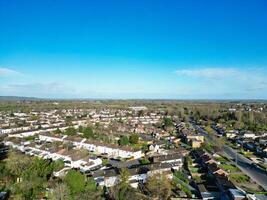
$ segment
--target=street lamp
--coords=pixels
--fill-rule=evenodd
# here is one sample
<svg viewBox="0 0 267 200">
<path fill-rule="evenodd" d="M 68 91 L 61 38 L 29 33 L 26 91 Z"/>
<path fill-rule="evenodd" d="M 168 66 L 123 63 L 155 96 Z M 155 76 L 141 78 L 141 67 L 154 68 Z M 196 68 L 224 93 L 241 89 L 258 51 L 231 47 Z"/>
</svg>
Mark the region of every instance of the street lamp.
<svg viewBox="0 0 267 200">
<path fill-rule="evenodd" d="M 236 153 L 236 166 L 238 161 L 237 160 L 237 150 Z"/>
</svg>

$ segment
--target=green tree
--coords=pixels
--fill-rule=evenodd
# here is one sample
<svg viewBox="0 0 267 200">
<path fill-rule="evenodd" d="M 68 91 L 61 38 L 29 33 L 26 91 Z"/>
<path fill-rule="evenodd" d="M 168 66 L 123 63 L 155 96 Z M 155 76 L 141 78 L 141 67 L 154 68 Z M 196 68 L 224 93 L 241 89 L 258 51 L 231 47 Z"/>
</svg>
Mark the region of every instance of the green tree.
<svg viewBox="0 0 267 200">
<path fill-rule="evenodd" d="M 83 132 L 83 136 L 88 139 L 91 138 L 93 138 L 94 134 L 92 128 L 91 127 L 88 127 L 84 128 Z"/>
<path fill-rule="evenodd" d="M 114 195 L 114 199 L 119 200 L 126 200 L 128 195 L 127 194 L 131 192 L 131 190 L 129 182 L 129 178 L 130 174 L 128 170 L 126 168 L 122 168 L 120 171 L 119 179 L 119 183 L 118 184 L 115 188 Z"/>
<path fill-rule="evenodd" d="M 97 190 L 97 186 L 95 180 L 91 177 L 90 176 L 87 180 L 86 184 L 85 189 L 86 190 L 93 192 Z"/>
<path fill-rule="evenodd" d="M 163 126 L 164 130 L 168 130 L 168 129 L 173 127 L 174 125 L 171 118 L 167 117 L 164 117 L 163 122 Z"/>
<path fill-rule="evenodd" d="M 18 177 L 20 177 L 24 171 L 28 169 L 31 165 L 32 161 L 31 158 L 19 152 L 14 151 L 10 151 L 8 154 L 7 160 L 6 158 L 5 160 L 6 164 L 6 168 L 14 175 Z"/>
<path fill-rule="evenodd" d="M 32 163 L 32 164 L 29 169 L 24 172 L 25 176 L 31 177 L 30 176 L 34 175 L 33 174 L 44 179 L 47 179 L 53 172 L 53 166 L 52 162 L 48 160 L 44 160 L 37 157 L 35 157 Z"/>
<path fill-rule="evenodd" d="M 144 110 L 139 110 L 137 114 L 139 117 L 144 116 Z"/>
<path fill-rule="evenodd" d="M 127 136 L 121 136 L 119 141 L 119 145 L 122 146 L 128 145 L 129 144 L 129 140 Z"/>
<path fill-rule="evenodd" d="M 60 160 L 56 160 L 58 161 L 54 161 L 53 164 L 53 169 L 54 171 L 58 171 L 64 168 L 64 161 Z"/>
<path fill-rule="evenodd" d="M 80 125 L 78 128 L 78 132 L 82 133 L 84 129 L 83 126 Z"/>
<path fill-rule="evenodd" d="M 128 182 L 130 175 L 130 174 L 127 168 L 123 168 L 120 170 L 120 174 L 119 176 L 120 182 L 119 184 L 121 188 L 128 188 L 129 186 L 129 182 Z"/>
<path fill-rule="evenodd" d="M 63 145 L 63 147 L 67 149 L 68 150 L 70 150 L 74 148 L 74 147 L 73 143 L 68 141 L 69 142 L 64 142 Z"/>
<path fill-rule="evenodd" d="M 148 159 L 144 158 L 145 159 L 140 160 L 140 164 L 144 165 L 149 164 L 150 164 L 150 161 Z"/>
<path fill-rule="evenodd" d="M 85 178 L 81 173 L 74 170 L 70 170 L 67 174 L 65 178 L 65 180 L 70 189 L 73 194 L 75 194 L 79 193 L 83 191 L 85 187 Z"/>
<path fill-rule="evenodd" d="M 76 134 L 77 132 L 75 128 L 73 127 L 69 127 L 65 130 L 64 134 L 67 135 L 71 136 Z"/>
<path fill-rule="evenodd" d="M 102 165 L 107 166 L 109 164 L 109 160 L 107 159 L 102 159 Z"/>
<path fill-rule="evenodd" d="M 44 183 L 43 179 L 37 176 L 32 174 L 32 176 L 24 177 L 22 181 L 14 185 L 16 186 L 11 188 L 11 192 L 21 197 L 18 199 L 39 199 L 37 196 L 41 194 L 41 192 L 44 188 Z"/>
<path fill-rule="evenodd" d="M 72 116 L 67 116 L 65 119 L 65 123 L 69 126 L 73 125 L 72 124 Z"/>
<path fill-rule="evenodd" d="M 139 135 L 135 133 L 131 135 L 130 134 L 129 141 L 131 144 L 137 144 L 139 141 Z"/>
</svg>

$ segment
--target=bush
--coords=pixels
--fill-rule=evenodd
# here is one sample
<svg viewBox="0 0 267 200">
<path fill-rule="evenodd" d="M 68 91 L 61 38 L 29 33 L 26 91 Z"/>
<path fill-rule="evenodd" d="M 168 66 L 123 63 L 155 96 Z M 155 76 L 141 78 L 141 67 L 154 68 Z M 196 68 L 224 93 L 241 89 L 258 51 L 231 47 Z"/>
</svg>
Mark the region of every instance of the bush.
<svg viewBox="0 0 267 200">
<path fill-rule="evenodd" d="M 97 190 L 97 186 L 95 180 L 91 177 L 89 178 L 88 178 L 85 188 L 87 190 L 92 191 L 96 191 Z"/>
<path fill-rule="evenodd" d="M 132 144 L 137 144 L 139 140 L 139 138 L 138 134 L 132 134 L 129 139 L 129 142 Z"/>
<path fill-rule="evenodd" d="M 94 134 L 92 128 L 91 127 L 87 127 L 83 129 L 83 136 L 88 139 L 91 138 L 93 138 Z"/>
<path fill-rule="evenodd" d="M 66 129 L 64 133 L 66 135 L 70 136 L 75 135 L 77 131 L 76 130 L 74 127 L 70 127 Z"/>
<path fill-rule="evenodd" d="M 128 145 L 129 144 L 129 140 L 127 136 L 122 136 L 119 141 L 119 145 L 122 146 Z"/>
<path fill-rule="evenodd" d="M 54 161 L 53 164 L 53 169 L 54 171 L 58 171 L 64 168 L 64 162 L 61 160 L 56 160 L 58 161 Z"/>
<path fill-rule="evenodd" d="M 189 182 L 188 178 L 186 177 L 185 173 L 184 173 L 181 171 L 175 171 L 174 174 L 175 177 L 179 179 L 188 184 Z"/>
<path fill-rule="evenodd" d="M 25 137 L 25 140 L 28 141 L 32 141 L 37 137 L 33 135 L 34 136 L 31 136 Z"/>
<path fill-rule="evenodd" d="M 106 166 L 106 165 L 110 164 L 109 163 L 108 159 L 103 159 L 102 161 L 102 165 Z"/>
<path fill-rule="evenodd" d="M 65 180 L 69 187 L 72 193 L 75 194 L 79 193 L 83 191 L 85 187 L 85 178 L 81 173 L 74 170 L 70 170 L 67 175 L 66 174 Z"/>
<path fill-rule="evenodd" d="M 140 160 L 140 164 L 144 165 L 149 164 L 150 164 L 150 161 L 148 159 L 144 158 L 145 159 Z"/>
</svg>

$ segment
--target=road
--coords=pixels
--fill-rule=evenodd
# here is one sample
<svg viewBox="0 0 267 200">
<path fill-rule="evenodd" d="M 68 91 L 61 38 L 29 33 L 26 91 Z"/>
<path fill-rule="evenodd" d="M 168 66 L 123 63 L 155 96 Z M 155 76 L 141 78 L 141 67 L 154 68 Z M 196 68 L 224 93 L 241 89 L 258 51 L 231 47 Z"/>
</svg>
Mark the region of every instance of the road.
<svg viewBox="0 0 267 200">
<path fill-rule="evenodd" d="M 266 170 L 264 170 L 252 164 L 253 162 L 247 158 L 240 154 L 236 154 L 236 151 L 230 147 L 224 144 L 223 151 L 226 154 L 235 161 L 236 164 L 243 172 L 244 173 L 254 180 L 255 182 L 261 186 L 267 191 L 267 174 Z M 192 124 L 195 129 L 201 133 L 207 136 L 209 135 L 199 126 L 195 124 Z"/>
<path fill-rule="evenodd" d="M 266 191 L 267 189 L 267 174 L 265 170 L 261 169 L 255 165 L 252 164 L 253 162 L 242 155 L 237 153 L 236 155 L 236 151 L 230 147 L 225 145 L 223 148 L 224 153 L 225 153 L 236 162 L 237 166 L 247 175 L 252 178 L 255 182 L 262 186 Z"/>
</svg>

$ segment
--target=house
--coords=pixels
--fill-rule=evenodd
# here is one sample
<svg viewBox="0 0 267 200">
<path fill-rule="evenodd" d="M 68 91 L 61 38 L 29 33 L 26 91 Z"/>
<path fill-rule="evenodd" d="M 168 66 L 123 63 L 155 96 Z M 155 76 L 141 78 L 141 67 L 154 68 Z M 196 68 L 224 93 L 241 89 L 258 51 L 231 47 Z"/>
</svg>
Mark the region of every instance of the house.
<svg viewBox="0 0 267 200">
<path fill-rule="evenodd" d="M 67 136 L 59 135 L 56 134 L 52 135 L 49 133 L 43 133 L 39 135 L 39 140 L 49 142 L 63 142 L 64 138 L 68 137 Z"/>
<path fill-rule="evenodd" d="M 160 146 L 156 144 L 152 144 L 150 145 L 149 145 L 148 149 L 150 150 L 148 151 L 154 152 L 158 152 L 158 151 L 160 148 Z"/>
<path fill-rule="evenodd" d="M 242 200 L 246 198 L 246 194 L 240 190 L 236 189 L 229 189 L 231 199 L 234 200 Z"/>
<path fill-rule="evenodd" d="M 193 147 L 191 148 L 200 148 L 203 142 L 199 140 L 193 139 L 190 141 L 190 145 Z"/>
<path fill-rule="evenodd" d="M 259 137 L 259 142 L 262 146 L 263 145 L 267 146 L 267 136 L 265 136 L 260 138 Z"/>
<path fill-rule="evenodd" d="M 199 184 L 198 186 L 200 194 L 203 200 L 211 200 L 216 199 L 216 196 L 207 190 L 205 186 L 203 184 Z"/>
<path fill-rule="evenodd" d="M 197 148 L 201 147 L 201 146 L 204 141 L 204 137 L 203 135 L 193 134 L 189 134 L 185 133 L 187 134 L 183 137 L 186 137 L 187 142 L 194 148 Z"/>
<path fill-rule="evenodd" d="M 255 133 L 250 132 L 246 132 L 245 134 L 244 132 L 243 138 L 250 138 L 254 139 L 256 137 Z"/>
<path fill-rule="evenodd" d="M 237 134 L 234 132 L 227 132 L 226 135 L 226 137 L 231 139 L 237 137 Z"/>
<path fill-rule="evenodd" d="M 215 175 L 218 174 L 219 175 L 223 175 L 228 176 L 228 173 L 226 172 L 222 169 L 217 166 L 217 164 L 213 163 L 211 164 L 209 164 L 207 165 L 209 172 Z"/>
<path fill-rule="evenodd" d="M 214 164 L 218 163 L 213 159 L 209 158 L 211 157 L 206 154 L 202 156 L 202 162 L 205 164 L 209 164 L 216 163 Z"/>
<path fill-rule="evenodd" d="M 231 112 L 235 112 L 236 110 L 236 108 L 229 108 L 228 110 Z"/>
<path fill-rule="evenodd" d="M 172 154 L 162 155 L 151 157 L 149 159 L 151 163 L 174 163 L 177 165 L 173 168 L 177 169 L 181 168 L 183 164 L 183 156 L 179 153 L 176 153 Z"/>
<path fill-rule="evenodd" d="M 14 148 L 22 152 L 25 152 L 25 145 L 23 144 L 23 140 L 20 138 L 9 138 L 9 139 L 8 141 L 4 141 L 4 145 L 7 146 L 12 146 L 12 148 Z"/>
<path fill-rule="evenodd" d="M 192 135 L 187 135 L 186 137 L 188 141 L 195 140 L 197 140 L 203 143 L 204 141 L 204 136 L 203 135 L 191 134 Z"/>
<path fill-rule="evenodd" d="M 215 174 L 215 176 L 218 186 L 224 191 L 231 189 L 236 189 L 235 185 L 229 180 L 228 176 L 224 175 L 225 174 L 219 175 L 221 174 Z"/>
<path fill-rule="evenodd" d="M 115 185 L 119 182 L 119 169 L 115 168 L 111 168 L 113 169 L 99 170 L 92 172 L 92 175 L 94 179 L 97 184 L 98 185 L 102 186 L 111 187 Z"/>
<path fill-rule="evenodd" d="M 88 162 L 85 164 L 81 164 L 79 168 L 80 168 L 80 171 L 84 173 L 92 170 L 95 170 L 101 167 L 102 165 L 102 160 L 99 158 L 89 158 Z"/>
<path fill-rule="evenodd" d="M 153 163 L 155 164 L 151 164 L 143 166 L 139 166 L 132 168 L 128 169 L 128 170 L 130 174 L 129 179 L 130 183 L 133 187 L 137 186 L 139 182 L 145 182 L 148 176 L 150 176 L 156 173 L 163 173 L 170 174 L 175 167 L 180 165 L 168 163 Z M 97 184 L 102 186 L 111 187 L 117 184 L 119 180 L 120 169 L 118 168 L 111 168 L 113 169 L 99 170 L 92 172 L 92 175 Z"/>
<path fill-rule="evenodd" d="M 42 141 L 51 142 L 63 142 L 63 141 L 72 143 L 75 147 L 80 148 L 84 148 L 91 152 L 95 152 L 97 154 L 105 154 L 111 157 L 130 158 L 132 158 L 137 159 L 142 157 L 142 155 L 141 150 L 135 150 L 129 147 L 119 147 L 115 144 L 111 144 L 103 143 L 96 141 L 87 140 L 78 136 L 68 136 L 64 135 L 64 136 L 60 135 L 56 135 L 56 134 L 52 135 L 48 133 L 44 133 L 39 135 L 39 139 Z"/>
<path fill-rule="evenodd" d="M 247 194 L 247 198 L 250 200 L 267 200 L 267 195 L 261 194 Z"/>
<path fill-rule="evenodd" d="M 4 191 L 1 191 L 0 194 L 0 200 L 7 200 L 9 196 L 9 193 Z"/>
</svg>

